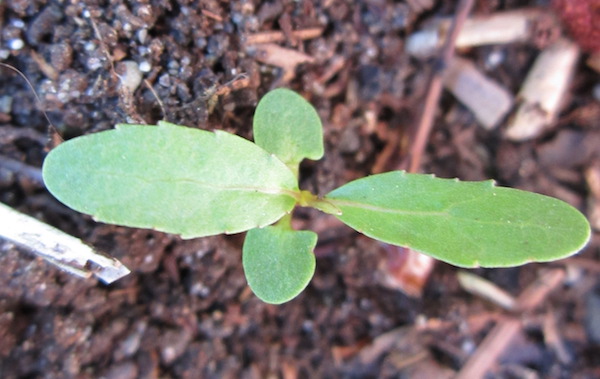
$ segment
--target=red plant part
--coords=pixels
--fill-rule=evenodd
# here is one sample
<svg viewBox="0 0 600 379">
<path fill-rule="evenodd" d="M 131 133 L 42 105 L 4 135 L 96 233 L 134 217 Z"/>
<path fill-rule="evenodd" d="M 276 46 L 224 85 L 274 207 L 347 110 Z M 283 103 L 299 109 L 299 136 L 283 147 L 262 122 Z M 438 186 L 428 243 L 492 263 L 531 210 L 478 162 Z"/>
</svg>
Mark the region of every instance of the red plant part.
<svg viewBox="0 0 600 379">
<path fill-rule="evenodd" d="M 570 34 L 577 43 L 584 49 L 591 52 L 600 52 L 600 0 L 554 0 L 553 5 L 560 17 L 566 26 Z"/>
</svg>

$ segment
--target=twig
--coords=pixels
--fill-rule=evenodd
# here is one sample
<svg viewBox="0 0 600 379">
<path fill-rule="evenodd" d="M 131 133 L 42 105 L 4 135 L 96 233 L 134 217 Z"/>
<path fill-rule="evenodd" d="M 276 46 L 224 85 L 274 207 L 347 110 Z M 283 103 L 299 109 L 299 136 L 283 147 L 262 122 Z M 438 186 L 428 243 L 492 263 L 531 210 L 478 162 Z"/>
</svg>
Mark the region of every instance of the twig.
<svg viewBox="0 0 600 379">
<path fill-rule="evenodd" d="M 560 24 L 550 8 L 520 8 L 515 10 L 496 12 L 492 14 L 476 15 L 466 20 L 455 42 L 457 48 L 468 48 L 476 46 L 524 43 L 539 45 L 547 42 L 539 37 L 543 36 L 550 39 L 559 34 Z M 420 30 L 413 33 L 406 40 L 406 52 L 413 56 L 425 58 L 432 55 L 443 43 L 452 20 L 442 18 Z"/>
<path fill-rule="evenodd" d="M 149 79 L 144 79 L 143 82 L 150 91 L 159 105 L 160 108 L 162 113 L 162 118 L 166 120 L 167 114 L 166 109 L 163 102 L 158 95 L 152 85 L 148 80 Z"/>
<path fill-rule="evenodd" d="M 461 0 L 458 6 L 456 15 L 453 22 L 440 57 L 436 66 L 433 70 L 429 84 L 429 88 L 427 96 L 425 100 L 420 121 L 418 125 L 417 134 L 411 150 L 410 159 L 409 172 L 416 172 L 419 170 L 423 153 L 433 125 L 433 121 L 443 86 L 443 69 L 454 55 L 455 47 L 455 43 L 461 28 L 472 8 L 474 0 Z"/>
<path fill-rule="evenodd" d="M 78 239 L 66 234 L 59 230 L 24 214 L 20 213 L 5 205 L 0 202 L 0 236 L 16 244 L 26 248 L 63 270 L 86 279 L 93 275 L 107 284 L 111 283 L 130 273 L 130 270 L 115 259 L 101 255 Z"/>
<path fill-rule="evenodd" d="M 261 32 L 253 34 L 247 36 L 245 40 L 246 45 L 250 45 L 266 43 L 281 42 L 286 40 L 286 37 L 284 33 L 280 31 L 272 31 L 270 32 Z M 311 28 L 296 30 L 291 33 L 294 38 L 302 40 L 312 39 L 321 36 L 323 32 L 323 28 L 315 27 L 316 28 Z"/>
<path fill-rule="evenodd" d="M 260 62 L 279 67 L 283 70 L 283 77 L 280 79 L 284 82 L 287 82 L 293 78 L 295 74 L 295 70 L 298 65 L 308 63 L 312 63 L 316 60 L 308 55 L 299 51 L 283 47 L 270 43 L 258 44 L 251 47 L 255 50 L 256 58 Z"/>
<path fill-rule="evenodd" d="M 115 69 L 114 60 L 107 47 L 101 34 L 96 22 L 90 11 L 89 19 L 95 34 L 98 40 L 102 51 L 108 60 L 111 68 L 111 72 L 115 77 L 119 77 Z"/>
<path fill-rule="evenodd" d="M 102 51 L 110 65 L 110 73 L 120 84 L 117 89 L 120 101 L 122 102 L 124 110 L 125 110 L 134 123 L 143 124 L 147 124 L 143 117 L 138 113 L 133 96 L 133 94 L 123 83 L 122 77 L 118 74 L 115 68 L 115 61 L 106 44 L 103 38 L 99 28 L 92 14 L 90 13 L 89 19 L 95 34 L 99 42 Z"/>
<path fill-rule="evenodd" d="M 39 54 L 34 50 L 30 50 L 30 54 L 33 60 L 38 66 L 42 73 L 55 82 L 59 79 L 59 75 L 58 71 Z"/>
<path fill-rule="evenodd" d="M 573 256 L 575 257 L 570 257 L 560 261 L 559 263 L 569 266 L 570 265 L 577 266 L 577 268 L 585 270 L 591 273 L 595 273 L 600 274 L 600 262 L 592 259 L 581 257 Z"/>
<path fill-rule="evenodd" d="M 29 179 L 37 185 L 43 187 L 44 185 L 41 171 L 39 168 L 28 165 L 20 161 L 15 160 L 2 155 L 0 155 L 0 166 L 10 171 L 20 175 L 23 175 Z"/>
<path fill-rule="evenodd" d="M 38 132 L 34 129 L 28 128 L 17 127 L 9 125 L 3 125 L 0 129 L 0 143 L 5 144 L 12 143 L 15 139 L 26 138 L 32 140 L 42 145 L 46 144 L 48 137 L 43 133 Z"/>
<path fill-rule="evenodd" d="M 55 128 L 49 117 L 44 109 L 42 100 L 41 100 L 32 84 L 26 76 L 21 71 L 14 67 L 10 65 L 0 62 L 0 67 L 3 67 L 13 71 L 23 78 L 34 95 L 34 96 L 39 107 L 47 121 L 51 130 L 55 130 Z"/>
<path fill-rule="evenodd" d="M 521 329 L 521 321 L 516 317 L 510 317 L 498 323 L 486 337 L 477 350 L 462 368 L 455 379 L 471 379 L 482 378 L 491 366 L 496 362 L 498 358 L 508 346 L 514 337 Z M 561 269 L 556 269 L 544 273 L 540 278 L 522 292 L 517 301 L 517 309 L 523 312 L 531 312 L 540 305 L 550 292 L 563 282 L 566 273 Z"/>
<path fill-rule="evenodd" d="M 201 12 L 201 13 L 207 17 L 212 19 L 218 22 L 222 22 L 224 21 L 223 18 L 219 15 L 206 9 L 202 9 Z"/>
<path fill-rule="evenodd" d="M 484 299 L 490 301 L 507 310 L 513 310 L 516 305 L 515 299 L 508 293 L 489 281 L 477 275 L 464 271 L 459 271 L 457 277 L 460 285 L 468 292 L 483 298 Z"/>
</svg>

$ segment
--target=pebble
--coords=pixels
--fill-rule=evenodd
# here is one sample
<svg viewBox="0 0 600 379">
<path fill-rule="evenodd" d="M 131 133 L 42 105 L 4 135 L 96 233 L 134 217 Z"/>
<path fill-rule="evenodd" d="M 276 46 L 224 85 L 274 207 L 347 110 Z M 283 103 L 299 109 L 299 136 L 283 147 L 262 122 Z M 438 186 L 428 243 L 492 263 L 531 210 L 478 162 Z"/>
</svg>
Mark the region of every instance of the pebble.
<svg viewBox="0 0 600 379">
<path fill-rule="evenodd" d="M 506 55 L 504 51 L 495 49 L 497 50 L 493 50 L 486 56 L 485 63 L 485 68 L 490 71 L 495 69 L 501 64 L 505 61 Z"/>
<path fill-rule="evenodd" d="M 0 113 L 10 113 L 12 109 L 13 100 L 13 96 L 5 95 L 0 97 Z"/>
<path fill-rule="evenodd" d="M 15 18 L 14 18 L 10 20 L 10 24 L 15 27 L 21 29 L 23 29 L 25 26 L 25 24 L 23 20 Z"/>
<path fill-rule="evenodd" d="M 170 77 L 168 74 L 164 74 L 159 77 L 158 82 L 160 85 L 166 88 L 168 88 L 171 86 L 171 82 Z"/>
<path fill-rule="evenodd" d="M 137 31 L 136 35 L 140 43 L 144 44 L 148 36 L 148 30 L 146 29 L 141 29 Z"/>
<path fill-rule="evenodd" d="M 152 67 L 150 63 L 147 61 L 142 61 L 139 65 L 139 70 L 146 73 L 151 71 Z"/>
<path fill-rule="evenodd" d="M 12 39 L 8 41 L 8 47 L 12 50 L 21 50 L 24 46 L 24 42 L 22 39 L 16 38 L 18 39 Z"/>
<path fill-rule="evenodd" d="M 119 76 L 121 83 L 121 85 L 128 89 L 132 93 L 138 88 L 141 83 L 142 79 L 142 74 L 141 70 L 138 65 L 135 61 L 122 61 L 117 65 L 116 70 Z"/>
</svg>

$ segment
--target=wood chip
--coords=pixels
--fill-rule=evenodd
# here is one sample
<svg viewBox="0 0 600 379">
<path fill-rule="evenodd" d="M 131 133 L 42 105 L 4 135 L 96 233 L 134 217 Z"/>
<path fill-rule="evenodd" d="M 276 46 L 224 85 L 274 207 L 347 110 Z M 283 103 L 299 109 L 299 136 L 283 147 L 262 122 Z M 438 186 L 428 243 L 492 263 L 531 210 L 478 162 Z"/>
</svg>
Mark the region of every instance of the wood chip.
<svg viewBox="0 0 600 379">
<path fill-rule="evenodd" d="M 383 273 L 382 284 L 389 288 L 401 291 L 409 296 L 416 297 L 420 297 L 435 264 L 435 260 L 429 256 L 408 248 L 401 247 L 393 245 L 382 244 L 386 251 L 388 258 L 379 269 Z"/>
<path fill-rule="evenodd" d="M 522 141 L 535 138 L 542 134 L 555 121 L 572 78 L 580 53 L 578 46 L 573 42 L 566 39 L 560 39 L 545 49 L 540 53 L 528 74 L 518 96 L 521 103 L 514 117 L 509 124 L 506 133 L 507 138 L 516 141 Z"/>
<path fill-rule="evenodd" d="M 477 46 L 530 42 L 535 42 L 536 36 L 536 30 L 534 26 L 542 20 L 553 20 L 558 29 L 558 23 L 549 9 L 525 8 L 515 11 L 493 13 L 493 15 L 475 16 L 466 20 L 456 40 L 456 47 L 460 49 Z M 451 19 L 443 19 L 429 27 L 411 34 L 407 40 L 406 51 L 411 55 L 419 57 L 428 57 L 435 53 L 445 40 L 451 23 Z"/>
<path fill-rule="evenodd" d="M 286 82 L 292 79 L 295 75 L 294 71 L 298 65 L 306 63 L 314 63 L 314 58 L 296 50 L 286 48 L 270 43 L 262 44 L 254 45 L 253 48 L 256 52 L 256 59 L 261 62 L 282 68 L 284 72 L 282 80 Z"/>
<path fill-rule="evenodd" d="M 478 276 L 461 270 L 457 275 L 458 280 L 460 284 L 466 291 L 490 301 L 507 310 L 514 310 L 517 301 L 508 293 L 489 281 Z"/>
<path fill-rule="evenodd" d="M 512 94 L 505 88 L 498 83 L 487 77 L 478 70 L 473 63 L 465 59 L 455 57 L 450 63 L 444 75 L 444 86 L 455 96 L 474 114 L 480 125 L 489 130 L 495 128 L 499 123 L 508 113 L 512 108 L 514 101 Z"/>
<path fill-rule="evenodd" d="M 498 323 L 486 337 L 476 351 L 462 368 L 455 379 L 465 379 L 482 378 L 489 369 L 494 365 L 498 358 L 510 344 L 512 340 L 522 328 L 521 321 L 518 317 L 510 317 Z M 554 269 L 543 273 L 537 280 L 524 290 L 518 299 L 516 308 L 523 312 L 528 312 L 532 311 L 540 305 L 550 292 L 563 282 L 565 275 L 564 269 Z"/>
<path fill-rule="evenodd" d="M 262 32 L 251 34 L 245 37 L 245 45 L 252 45 L 268 43 L 282 42 L 286 40 L 286 37 L 284 33 L 279 31 L 271 31 L 267 32 Z M 316 27 L 314 28 L 309 28 L 297 30 L 291 32 L 292 37 L 299 40 L 304 40 L 313 39 L 321 36 L 323 32 L 323 28 Z"/>
<path fill-rule="evenodd" d="M 573 359 L 563 340 L 560 335 L 558 328 L 556 317 L 553 311 L 549 310 L 546 314 L 544 318 L 544 322 L 543 329 L 545 342 L 555 353 L 558 359 L 562 364 L 567 365 L 571 364 Z"/>
</svg>

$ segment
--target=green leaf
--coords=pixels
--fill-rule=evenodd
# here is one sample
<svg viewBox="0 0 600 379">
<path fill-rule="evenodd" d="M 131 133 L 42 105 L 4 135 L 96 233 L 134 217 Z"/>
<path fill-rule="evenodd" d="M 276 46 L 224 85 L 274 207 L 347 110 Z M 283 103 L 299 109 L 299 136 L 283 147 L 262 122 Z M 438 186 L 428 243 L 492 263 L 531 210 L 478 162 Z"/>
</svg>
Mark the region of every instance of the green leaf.
<svg viewBox="0 0 600 379">
<path fill-rule="evenodd" d="M 298 94 L 288 89 L 281 88 L 269 92 L 261 99 L 256 109 L 253 123 L 254 139 L 256 144 L 275 155 L 290 167 L 296 167 L 305 158 L 316 160 L 320 159 L 324 154 L 322 125 L 319 117 L 314 107 Z"/>
<path fill-rule="evenodd" d="M 283 228 L 279 226 L 271 226 L 261 229 L 253 229 L 248 231 L 243 248 L 243 265 L 247 281 L 254 294 L 265 302 L 273 304 L 280 304 L 291 300 L 304 290 L 314 274 L 315 268 L 315 257 L 313 251 L 317 241 L 317 234 L 310 231 L 297 231 Z"/>
<path fill-rule="evenodd" d="M 519 265 L 532 261 L 550 261 L 566 257 L 579 251 L 588 241 L 591 233 L 589 223 L 579 211 L 562 201 L 546 196 L 508 188 L 495 187 L 492 181 L 480 182 L 460 182 L 456 180 L 435 178 L 431 176 L 396 171 L 368 177 L 351 182 L 331 192 L 325 198 L 343 211 L 337 218 L 361 233 L 388 243 L 412 248 L 454 265 L 466 267 L 502 267 Z"/>
<path fill-rule="evenodd" d="M 43 165 L 43 176 L 47 187 L 54 196 L 73 209 L 93 216 L 98 221 L 134 227 L 151 228 L 166 232 L 180 234 L 186 239 L 223 233 L 235 233 L 270 224 L 292 210 L 296 201 L 297 181 L 293 174 L 282 162 L 248 140 L 221 131 L 211 132 L 161 122 L 158 126 L 118 124 L 116 129 L 75 138 L 60 145 L 49 153 Z"/>
</svg>

